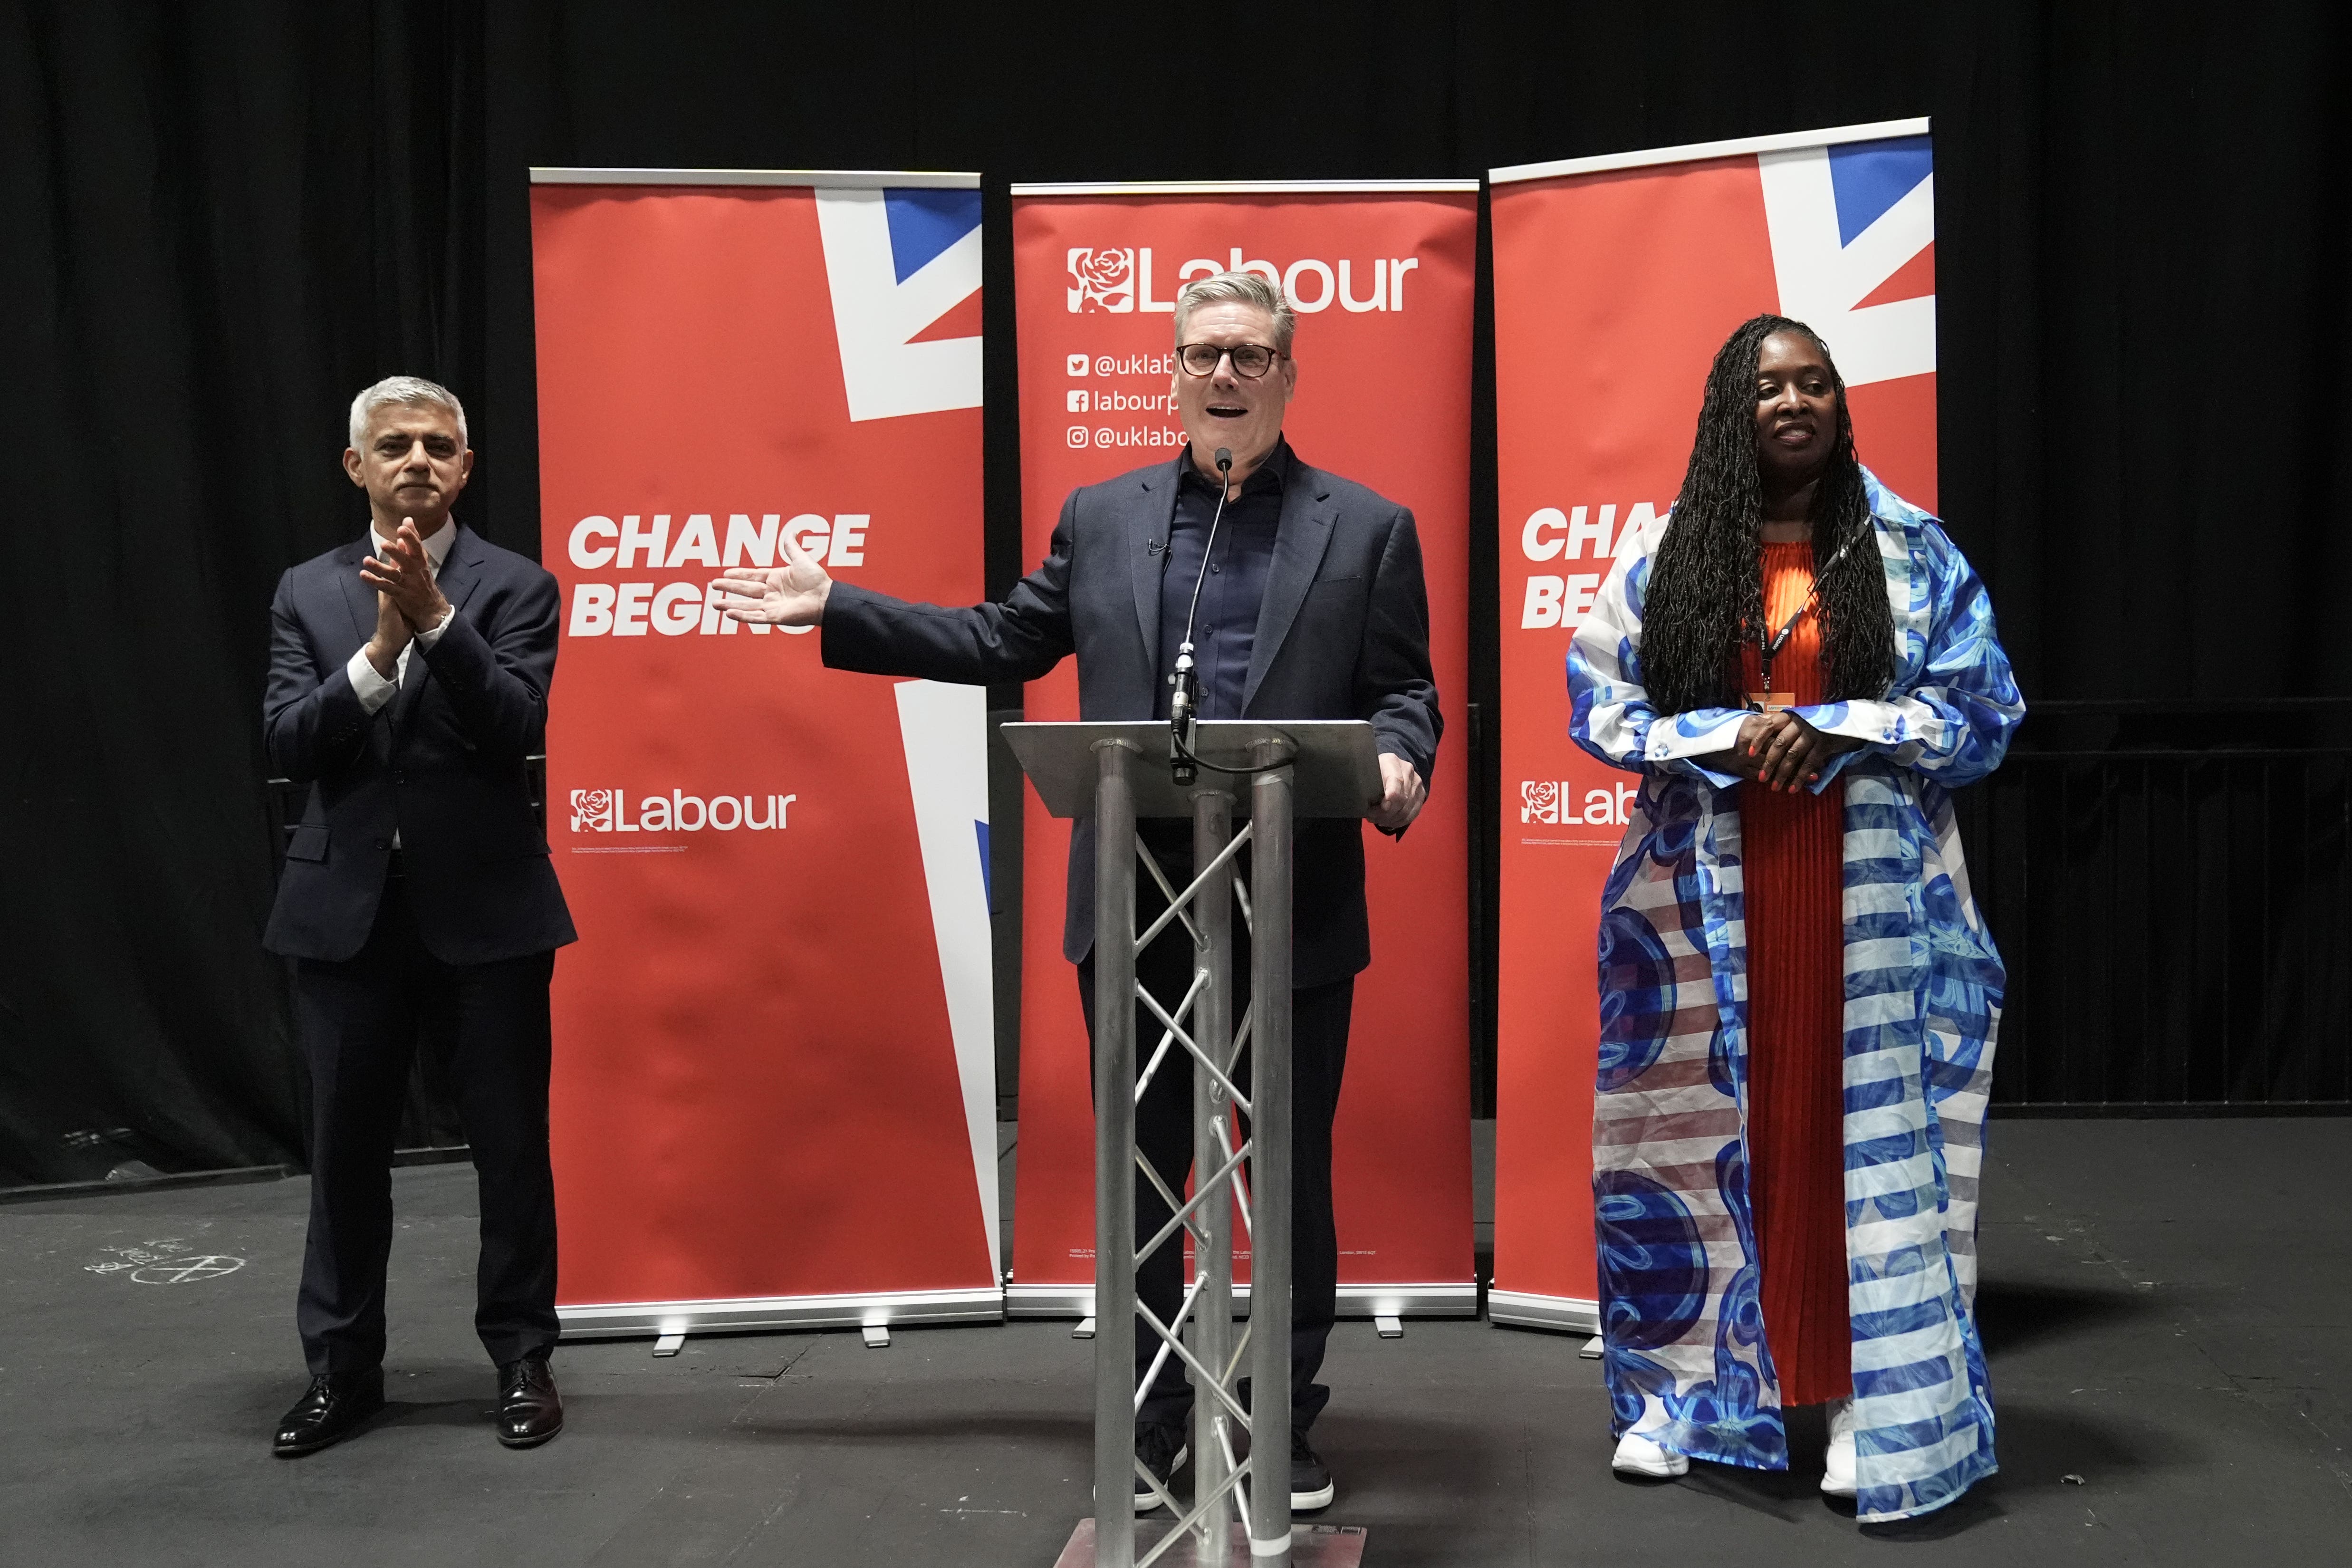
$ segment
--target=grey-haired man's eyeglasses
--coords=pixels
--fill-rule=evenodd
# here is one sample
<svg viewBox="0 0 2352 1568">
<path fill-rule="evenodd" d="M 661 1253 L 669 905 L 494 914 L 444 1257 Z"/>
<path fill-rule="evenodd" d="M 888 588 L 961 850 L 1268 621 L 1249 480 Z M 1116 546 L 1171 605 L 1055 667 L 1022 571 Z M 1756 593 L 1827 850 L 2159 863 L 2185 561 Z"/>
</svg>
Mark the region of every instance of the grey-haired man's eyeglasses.
<svg viewBox="0 0 2352 1568">
<path fill-rule="evenodd" d="M 1226 348 L 1204 342 L 1180 345 L 1177 352 L 1179 363 L 1187 374 L 1199 377 L 1205 377 L 1214 373 L 1222 360 L 1229 356 L 1236 374 L 1246 379 L 1256 379 L 1264 376 L 1281 355 L 1277 351 L 1262 345 L 1246 343 Z"/>
</svg>

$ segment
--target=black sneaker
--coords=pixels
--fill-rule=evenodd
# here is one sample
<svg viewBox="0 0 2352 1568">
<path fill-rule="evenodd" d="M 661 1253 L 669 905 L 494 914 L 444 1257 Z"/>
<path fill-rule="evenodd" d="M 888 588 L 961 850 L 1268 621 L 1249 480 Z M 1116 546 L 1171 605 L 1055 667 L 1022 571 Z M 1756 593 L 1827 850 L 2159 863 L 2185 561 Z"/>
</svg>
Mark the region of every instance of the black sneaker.
<svg viewBox="0 0 2352 1568">
<path fill-rule="evenodd" d="M 1329 1468 L 1310 1445 L 1305 1433 L 1295 1430 L 1291 1433 L 1290 1507 L 1294 1513 L 1317 1511 L 1329 1506 L 1335 1497 L 1335 1484 Z"/>
<path fill-rule="evenodd" d="M 1137 1428 L 1135 1446 L 1136 1461 L 1164 1489 L 1169 1488 L 1173 1473 L 1183 1466 L 1190 1455 L 1180 1426 L 1151 1424 Z M 1134 1489 L 1134 1505 L 1137 1514 L 1148 1513 L 1161 1505 L 1159 1495 L 1138 1476 Z"/>
</svg>

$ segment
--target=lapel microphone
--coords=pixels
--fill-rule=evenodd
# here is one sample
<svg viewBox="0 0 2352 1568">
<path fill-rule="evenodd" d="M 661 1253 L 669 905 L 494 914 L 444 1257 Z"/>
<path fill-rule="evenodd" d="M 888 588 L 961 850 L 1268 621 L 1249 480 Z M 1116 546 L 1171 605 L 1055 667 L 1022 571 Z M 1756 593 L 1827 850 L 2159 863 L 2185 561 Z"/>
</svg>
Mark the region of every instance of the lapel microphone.
<svg viewBox="0 0 2352 1568">
<path fill-rule="evenodd" d="M 1173 783 L 1188 787 L 1198 775 L 1192 757 L 1197 708 L 1197 678 L 1192 637 L 1199 599 L 1213 556 L 1214 542 L 1230 486 L 1228 478 L 1233 462 L 1229 448 L 1219 447 L 1213 455 L 1220 478 L 1219 494 L 1188 611 L 1186 626 L 1176 662 L 1171 706 L 1171 760 Z"/>
</svg>

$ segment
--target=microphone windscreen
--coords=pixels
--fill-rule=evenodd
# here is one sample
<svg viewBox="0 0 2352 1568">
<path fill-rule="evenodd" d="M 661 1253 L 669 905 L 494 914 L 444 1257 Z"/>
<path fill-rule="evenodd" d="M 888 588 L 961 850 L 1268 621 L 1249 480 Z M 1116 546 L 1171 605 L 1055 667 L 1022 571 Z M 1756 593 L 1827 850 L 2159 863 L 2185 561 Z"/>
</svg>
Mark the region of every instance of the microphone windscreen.
<svg viewBox="0 0 2352 1568">
<path fill-rule="evenodd" d="M 1228 470 L 1232 465 L 1232 457 L 1229 448 L 1216 448 L 1213 455 L 1215 465 L 1220 470 Z"/>
</svg>

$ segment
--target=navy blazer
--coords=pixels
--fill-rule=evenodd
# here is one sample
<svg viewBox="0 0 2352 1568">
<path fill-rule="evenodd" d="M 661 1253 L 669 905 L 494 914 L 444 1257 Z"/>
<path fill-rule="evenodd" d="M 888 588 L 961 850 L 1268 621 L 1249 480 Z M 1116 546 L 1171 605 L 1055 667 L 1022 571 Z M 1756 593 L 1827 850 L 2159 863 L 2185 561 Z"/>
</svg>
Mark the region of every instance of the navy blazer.
<svg viewBox="0 0 2352 1568">
<path fill-rule="evenodd" d="M 1045 561 L 998 604 L 957 609 L 912 604 L 836 581 L 823 616 L 823 658 L 828 667 L 972 684 L 1035 679 L 1076 652 L 1082 721 L 1148 721 L 1154 716 L 1163 569 L 1182 456 L 1073 491 L 1065 503 Z M 1412 513 L 1364 487 L 1297 461 L 1294 453 L 1244 689 L 1243 718 L 1370 721 L 1381 751 L 1401 755 L 1431 780 L 1443 726 L 1430 659 L 1426 589 Z M 1315 818 L 1297 825 L 1294 862 L 1294 984 L 1304 988 L 1358 973 L 1370 963 L 1361 823 Z M 1075 963 L 1090 951 L 1094 931 L 1095 828 L 1090 818 L 1076 824 L 1068 867 L 1064 954 Z"/>
<path fill-rule="evenodd" d="M 432 649 L 415 648 L 402 689 L 372 716 L 363 710 L 345 668 L 375 629 L 376 594 L 359 575 L 369 545 L 363 538 L 286 571 L 272 600 L 271 662 L 263 709 L 267 754 L 276 771 L 312 785 L 299 825 L 294 827 L 264 943 L 273 952 L 300 958 L 341 962 L 360 952 L 376 918 L 394 832 L 400 836 L 410 904 L 425 948 L 446 963 L 478 963 L 549 951 L 577 939 L 530 796 L 526 758 L 543 751 L 549 686 L 556 656 L 561 597 L 553 576 L 530 559 L 496 546 L 461 526 L 436 579 L 454 613 Z"/>
</svg>

